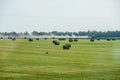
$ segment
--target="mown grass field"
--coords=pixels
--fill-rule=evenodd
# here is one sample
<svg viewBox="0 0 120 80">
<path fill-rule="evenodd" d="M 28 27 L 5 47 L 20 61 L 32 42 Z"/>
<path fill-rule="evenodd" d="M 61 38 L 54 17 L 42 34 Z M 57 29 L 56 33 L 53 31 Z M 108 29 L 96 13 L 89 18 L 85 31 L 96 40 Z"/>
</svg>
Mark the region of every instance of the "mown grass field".
<svg viewBox="0 0 120 80">
<path fill-rule="evenodd" d="M 68 43 L 69 43 L 68 40 L 64 41 L 60 41 L 60 45 L 58 46 L 53 44 L 51 39 L 46 40 L 42 39 L 38 40 L 39 41 L 35 40 L 33 42 L 29 42 L 27 39 L 18 39 L 15 41 L 9 40 L 11 39 L 0 39 L 0 80 L 120 80 L 120 42 L 119 40 L 113 41 L 109 41 L 103 40 L 92 42 L 86 39 L 81 39 L 80 38 L 78 42 L 71 42 L 72 46 L 70 50 L 63 50 L 62 48 L 63 44 Z M 48 52 L 48 54 L 45 53 Z"/>
</svg>

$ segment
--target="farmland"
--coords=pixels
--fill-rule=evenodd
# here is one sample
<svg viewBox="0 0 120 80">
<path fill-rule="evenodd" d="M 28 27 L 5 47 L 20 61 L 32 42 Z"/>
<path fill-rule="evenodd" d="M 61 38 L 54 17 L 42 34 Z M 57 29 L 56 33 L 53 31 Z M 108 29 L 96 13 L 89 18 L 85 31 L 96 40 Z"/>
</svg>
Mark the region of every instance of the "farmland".
<svg viewBox="0 0 120 80">
<path fill-rule="evenodd" d="M 69 40 L 61 41 L 59 41 L 61 45 L 55 45 L 52 43 L 53 39 L 46 39 L 48 40 L 43 39 L 35 40 L 34 38 L 33 42 L 30 42 L 26 39 L 15 39 L 17 40 L 13 41 L 10 39 L 0 39 L 0 80 L 120 80 L 120 42 L 119 40 L 113 41 L 100 40 L 100 41 L 95 40 L 94 42 L 91 42 L 87 39 L 79 39 L 78 42 L 69 42 Z M 63 45 L 67 43 L 71 43 L 71 48 L 68 50 L 63 50 Z M 45 53 L 48 52 L 48 54 Z"/>
</svg>

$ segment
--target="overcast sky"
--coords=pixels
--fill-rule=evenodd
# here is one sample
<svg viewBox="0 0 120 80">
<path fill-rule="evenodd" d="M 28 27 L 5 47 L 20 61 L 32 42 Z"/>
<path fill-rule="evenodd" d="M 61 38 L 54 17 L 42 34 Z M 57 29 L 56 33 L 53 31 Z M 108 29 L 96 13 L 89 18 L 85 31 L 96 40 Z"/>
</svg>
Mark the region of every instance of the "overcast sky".
<svg viewBox="0 0 120 80">
<path fill-rule="evenodd" d="M 30 32 L 34 30 L 39 31 L 47 31 L 45 32 L 54 31 L 77 31 L 83 31 L 94 30 L 99 31 L 116 30 L 120 30 L 120 0 L 0 0 L 0 32 L 9 31 L 9 32 L 12 31 L 22 32 L 26 31 Z"/>
</svg>

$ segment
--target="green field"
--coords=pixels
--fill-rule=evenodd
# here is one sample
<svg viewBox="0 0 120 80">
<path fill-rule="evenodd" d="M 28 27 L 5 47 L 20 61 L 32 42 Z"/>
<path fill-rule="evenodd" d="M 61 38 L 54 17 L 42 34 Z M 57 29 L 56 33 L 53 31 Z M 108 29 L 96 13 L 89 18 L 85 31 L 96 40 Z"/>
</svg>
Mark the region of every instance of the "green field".
<svg viewBox="0 0 120 80">
<path fill-rule="evenodd" d="M 78 42 L 71 42 L 72 46 L 70 50 L 63 50 L 62 48 L 63 44 L 68 43 L 69 43 L 68 40 L 64 41 L 60 41 L 60 45 L 55 45 L 52 43 L 52 39 L 44 40 L 45 39 L 35 40 L 32 42 L 30 42 L 26 39 L 18 39 L 15 41 L 13 41 L 9 39 L 0 39 L 0 80 L 120 80 L 120 42 L 119 40 L 113 41 L 100 40 L 100 41 L 91 42 L 87 39 L 81 39 L 80 38 Z M 48 52 L 48 54 L 45 53 Z"/>
</svg>

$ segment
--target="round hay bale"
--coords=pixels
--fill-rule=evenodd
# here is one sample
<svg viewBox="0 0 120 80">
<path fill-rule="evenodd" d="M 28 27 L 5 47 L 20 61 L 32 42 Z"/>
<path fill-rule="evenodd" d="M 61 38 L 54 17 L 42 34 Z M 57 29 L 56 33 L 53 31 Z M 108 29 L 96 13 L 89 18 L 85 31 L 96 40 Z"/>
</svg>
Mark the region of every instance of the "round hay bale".
<svg viewBox="0 0 120 80">
<path fill-rule="evenodd" d="M 73 39 L 69 39 L 69 42 L 73 42 Z"/>
<path fill-rule="evenodd" d="M 92 38 L 89 40 L 92 42 L 94 42 L 94 39 Z"/>
<path fill-rule="evenodd" d="M 36 40 L 39 40 L 39 38 L 36 38 Z"/>
<path fill-rule="evenodd" d="M 33 39 L 31 38 L 28 39 L 29 42 L 33 42 Z"/>
<path fill-rule="evenodd" d="M 12 38 L 13 41 L 17 40 L 15 39 L 17 38 Z"/>
</svg>

